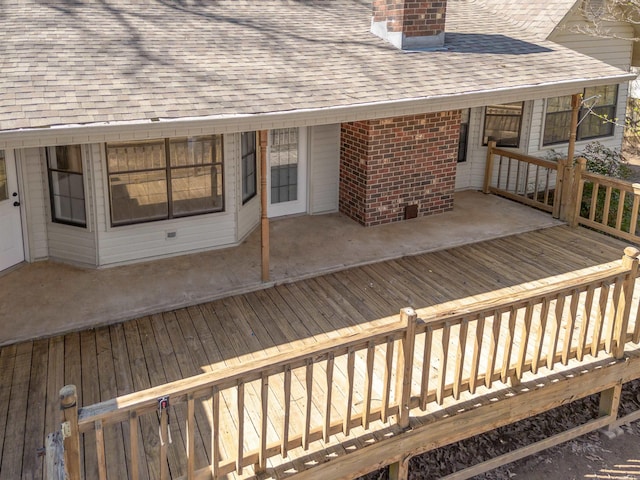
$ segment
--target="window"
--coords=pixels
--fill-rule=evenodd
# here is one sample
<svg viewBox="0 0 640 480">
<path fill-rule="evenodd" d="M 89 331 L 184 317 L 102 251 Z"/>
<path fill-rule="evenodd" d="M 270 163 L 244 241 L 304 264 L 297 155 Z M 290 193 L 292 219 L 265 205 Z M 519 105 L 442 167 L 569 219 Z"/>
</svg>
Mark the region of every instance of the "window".
<svg viewBox="0 0 640 480">
<path fill-rule="evenodd" d="M 458 151 L 457 158 L 457 162 L 465 162 L 467 159 L 468 135 L 469 131 L 469 127 L 470 109 L 466 109 L 461 111 L 461 118 L 459 138 Z"/>
<path fill-rule="evenodd" d="M 52 220 L 53 222 L 86 227 L 86 217 L 82 157 L 80 144 L 54 147 L 47 149 L 48 172 L 50 191 Z"/>
<path fill-rule="evenodd" d="M 299 162 L 298 153 L 298 128 L 285 128 L 270 130 L 269 155 L 269 161 L 271 172 L 271 203 L 274 204 L 298 200 L 298 168 Z"/>
<path fill-rule="evenodd" d="M 0 149 L 0 201 L 7 200 L 9 198 L 8 191 L 7 182 L 6 163 L 4 151 Z"/>
<path fill-rule="evenodd" d="M 111 206 L 111 222 L 113 226 L 160 220 L 222 211 L 224 209 L 223 192 L 222 135 L 166 139 L 125 143 L 107 143 L 107 157 L 108 177 Z"/>
<path fill-rule="evenodd" d="M 241 149 L 242 171 L 242 201 L 244 205 L 247 202 L 256 195 L 257 187 L 256 148 L 256 132 L 244 132 L 241 136 Z"/>
<path fill-rule="evenodd" d="M 491 105 L 486 107 L 485 112 L 485 119 L 483 141 L 483 145 L 487 146 L 489 141 L 495 141 L 498 147 L 519 147 L 523 108 L 524 102 L 517 102 L 498 105 Z"/>
<path fill-rule="evenodd" d="M 581 106 L 579 113 L 579 123 L 577 131 L 577 140 L 584 140 L 614 135 L 614 123 L 603 121 L 600 117 L 605 116 L 612 119 L 616 116 L 618 85 L 609 85 L 586 88 L 583 92 L 584 105 Z M 543 146 L 561 143 L 565 143 L 569 141 L 572 110 L 571 105 L 571 96 L 547 98 L 546 106 L 545 123 L 543 141 Z M 590 107 L 595 115 L 589 115 Z"/>
</svg>

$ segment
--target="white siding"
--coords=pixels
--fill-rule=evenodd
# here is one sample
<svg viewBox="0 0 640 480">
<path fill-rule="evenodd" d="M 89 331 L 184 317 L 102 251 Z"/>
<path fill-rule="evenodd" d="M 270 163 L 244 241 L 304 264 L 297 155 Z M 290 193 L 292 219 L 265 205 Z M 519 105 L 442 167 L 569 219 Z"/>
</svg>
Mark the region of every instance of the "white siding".
<svg viewBox="0 0 640 480">
<path fill-rule="evenodd" d="M 97 253 L 93 209 L 92 149 L 90 145 L 83 146 L 83 166 L 87 219 L 87 228 L 51 222 L 49 214 L 47 225 L 50 258 L 79 264 L 97 266 Z M 45 183 L 48 183 L 45 167 Z"/>
<path fill-rule="evenodd" d="M 340 160 L 340 124 L 314 126 L 310 129 L 309 144 L 310 179 L 309 206 L 309 213 L 314 214 L 338 211 L 339 166 Z"/>
<path fill-rule="evenodd" d="M 559 27 L 550 35 L 549 40 L 555 42 L 582 53 L 628 71 L 631 61 L 633 43 L 623 38 L 633 38 L 633 27 L 627 23 L 619 22 L 608 22 L 604 24 L 604 29 L 612 35 L 620 38 L 604 38 L 586 35 L 579 32 L 581 27 L 586 24 L 580 13 L 575 12 Z"/>
<path fill-rule="evenodd" d="M 238 144 L 234 135 L 225 135 L 224 140 L 224 170 L 225 212 L 127 226 L 111 227 L 110 222 L 108 202 L 109 196 L 106 175 L 106 162 L 103 149 L 100 145 L 99 154 L 94 155 L 93 167 L 96 178 L 96 211 L 100 265 L 110 265 L 209 249 L 217 247 L 234 245 L 236 241 L 236 215 L 237 197 L 236 176 L 238 153 Z M 175 238 L 167 238 L 167 232 L 175 232 Z M 97 153 L 98 145 L 93 152 Z"/>
<path fill-rule="evenodd" d="M 20 193 L 20 201 L 24 206 L 28 243 L 28 255 L 27 260 L 32 261 L 46 259 L 49 255 L 47 235 L 48 209 L 48 200 L 47 185 L 45 180 L 44 161 L 41 148 L 29 148 L 16 151 L 16 158 L 22 173 L 22 189 Z"/>
</svg>

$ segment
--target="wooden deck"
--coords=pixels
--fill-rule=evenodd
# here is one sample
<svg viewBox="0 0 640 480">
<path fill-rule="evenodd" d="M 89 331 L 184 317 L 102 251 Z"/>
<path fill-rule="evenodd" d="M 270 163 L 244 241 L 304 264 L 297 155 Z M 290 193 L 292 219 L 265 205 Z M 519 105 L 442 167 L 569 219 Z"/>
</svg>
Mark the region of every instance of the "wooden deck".
<svg viewBox="0 0 640 480">
<path fill-rule="evenodd" d="M 43 446 L 46 433 L 54 431 L 59 421 L 58 391 L 65 383 L 78 385 L 79 405 L 87 405 L 202 373 L 215 371 L 283 353 L 296 351 L 327 340 L 343 338 L 396 320 L 400 309 L 408 306 L 418 309 L 468 297 L 474 301 L 486 298 L 496 290 L 515 293 L 549 282 L 552 277 L 583 276 L 588 270 L 597 271 L 605 263 L 620 260 L 625 243 L 583 229 L 573 230 L 566 226 L 542 230 L 433 253 L 370 265 L 175 311 L 143 318 L 112 326 L 4 347 L 0 350 L 0 479 L 43 479 L 43 461 L 37 450 Z M 125 424 L 105 431 L 105 443 L 112 454 L 107 465 L 109 478 L 127 478 L 129 433 Z M 197 421 L 201 432 L 196 436 L 195 455 L 197 466 L 210 464 L 211 450 L 203 422 Z M 184 412 L 177 408 L 170 419 L 174 447 L 184 450 Z M 94 437 L 86 437 L 84 462 L 85 478 L 97 478 Z M 140 428 L 146 442 L 167 441 L 159 438 L 157 422 L 142 421 Z M 159 467 L 150 450 L 147 455 L 148 463 L 143 468 L 142 478 L 159 478 Z M 169 448 L 169 466 L 172 479 L 186 474 L 184 462 L 173 456 Z M 248 384 L 244 392 L 248 402 L 260 402 L 259 390 Z M 337 393 L 344 390 L 339 386 L 346 381 L 344 373 L 338 367 L 334 379 Z M 196 420 L 211 414 L 205 407 L 197 407 Z M 278 440 L 278 425 L 268 425 L 272 440 Z M 365 365 L 356 369 L 357 381 L 363 382 Z M 295 376 L 292 397 L 296 401 L 296 383 L 305 381 Z M 302 415 L 301 406 L 293 406 L 291 415 Z M 227 398 L 222 408 L 229 408 L 237 399 Z M 249 432 L 244 441 L 250 450 L 252 439 Z M 258 425 L 259 419 L 247 418 L 248 422 Z M 294 465 L 296 453 L 291 451 Z"/>
</svg>

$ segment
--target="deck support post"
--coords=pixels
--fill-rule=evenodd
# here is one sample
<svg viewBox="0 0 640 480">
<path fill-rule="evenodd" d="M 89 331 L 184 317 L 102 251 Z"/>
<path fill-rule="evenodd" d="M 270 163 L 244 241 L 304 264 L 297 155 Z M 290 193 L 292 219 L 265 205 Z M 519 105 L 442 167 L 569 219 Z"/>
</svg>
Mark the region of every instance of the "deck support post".
<svg viewBox="0 0 640 480">
<path fill-rule="evenodd" d="M 65 467 L 69 480 L 80 480 L 81 476 L 78 419 L 77 390 L 75 385 L 66 385 L 60 391 L 59 397 L 60 401 L 60 407 L 62 414 L 62 432 L 64 452 Z"/>
<path fill-rule="evenodd" d="M 627 340 L 627 332 L 635 283 L 637 277 L 640 251 L 634 247 L 627 247 L 624 251 L 624 255 L 622 259 L 622 266 L 628 271 L 623 284 L 621 294 L 618 300 L 619 304 L 616 307 L 616 313 L 614 327 L 614 333 L 615 345 L 612 349 L 613 356 L 618 359 L 623 358 L 625 345 Z"/>
<path fill-rule="evenodd" d="M 400 312 L 400 319 L 402 324 L 406 327 L 405 334 L 400 343 L 400 347 L 398 350 L 395 393 L 398 401 L 399 412 L 397 418 L 398 425 L 402 428 L 407 428 L 409 425 L 409 417 L 411 390 L 413 363 L 413 359 L 415 344 L 415 335 L 417 315 L 412 308 L 403 308 Z"/>
<path fill-rule="evenodd" d="M 492 140 L 488 142 L 485 169 L 485 174 L 483 186 L 483 193 L 488 194 L 491 182 L 492 175 L 493 169 L 493 151 L 496 147 L 496 142 Z"/>
<path fill-rule="evenodd" d="M 586 159 L 582 157 L 579 157 L 574 168 L 574 174 L 572 196 L 572 211 L 570 219 L 570 225 L 573 229 L 578 226 L 579 222 L 584 184 L 582 177 L 586 169 Z"/>
<path fill-rule="evenodd" d="M 558 213 L 558 218 L 571 224 L 573 220 L 573 214 L 575 210 L 576 195 L 577 189 L 574 184 L 573 168 L 579 113 L 582 100 L 581 94 L 572 94 L 572 113 L 569 134 L 569 141 L 568 145 L 567 158 L 563 159 L 558 162 L 558 182 L 561 188 L 555 187 L 560 196 L 560 203 L 559 208 L 554 208 L 554 217 L 556 217 L 555 213 Z M 558 203 L 554 201 L 554 206 Z"/>
<path fill-rule="evenodd" d="M 270 243 L 268 210 L 267 173 L 267 130 L 262 130 L 258 132 L 259 139 L 260 163 L 261 207 L 261 277 L 263 282 L 269 282 L 270 256 Z"/>
<path fill-rule="evenodd" d="M 410 456 L 406 456 L 395 462 L 389 465 L 389 469 L 388 476 L 389 480 L 407 480 L 408 478 L 409 464 Z"/>
<path fill-rule="evenodd" d="M 599 417 L 610 417 L 612 423 L 616 421 L 621 395 L 622 383 L 621 381 L 612 387 L 600 393 L 599 412 Z M 618 426 L 609 425 L 600 430 L 601 434 L 610 439 L 614 438 L 624 433 L 624 431 Z"/>
</svg>

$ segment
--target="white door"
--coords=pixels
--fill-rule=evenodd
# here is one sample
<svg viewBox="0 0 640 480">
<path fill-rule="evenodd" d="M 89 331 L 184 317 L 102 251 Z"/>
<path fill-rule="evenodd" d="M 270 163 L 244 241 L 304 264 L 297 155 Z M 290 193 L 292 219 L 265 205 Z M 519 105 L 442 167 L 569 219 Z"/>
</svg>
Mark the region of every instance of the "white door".
<svg viewBox="0 0 640 480">
<path fill-rule="evenodd" d="M 24 260 L 23 238 L 21 221 L 20 198 L 18 192 L 15 159 L 12 151 L 6 151 L 0 150 L 0 271 L 8 268 Z"/>
<path fill-rule="evenodd" d="M 268 141 L 268 165 L 267 178 L 268 200 L 268 217 L 274 217 L 307 212 L 307 193 L 306 128 L 286 128 L 270 130 Z"/>
</svg>

